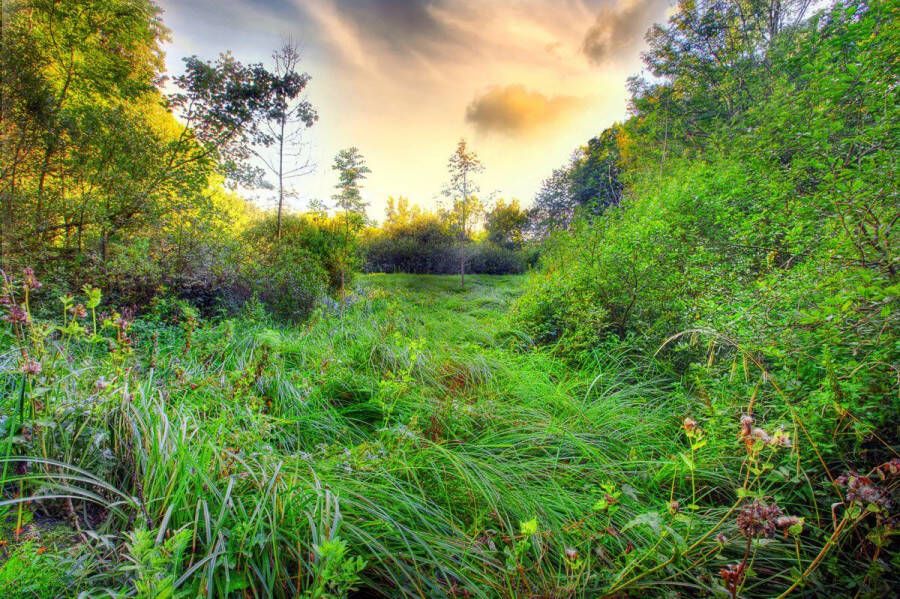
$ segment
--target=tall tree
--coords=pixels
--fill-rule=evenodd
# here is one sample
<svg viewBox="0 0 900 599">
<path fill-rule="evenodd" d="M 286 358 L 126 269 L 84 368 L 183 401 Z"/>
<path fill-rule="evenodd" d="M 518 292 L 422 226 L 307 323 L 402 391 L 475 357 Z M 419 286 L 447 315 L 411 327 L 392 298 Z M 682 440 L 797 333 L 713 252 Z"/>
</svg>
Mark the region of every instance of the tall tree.
<svg viewBox="0 0 900 599">
<path fill-rule="evenodd" d="M 309 101 L 302 96 L 311 76 L 299 70 L 301 56 L 299 47 L 290 39 L 273 54 L 274 72 L 272 105 L 265 119 L 269 136 L 274 146 L 274 157 L 269 157 L 265 146 L 256 152 L 262 162 L 275 178 L 278 196 L 277 203 L 276 238 L 281 238 L 283 208 L 289 181 L 312 171 L 310 161 L 306 155 L 302 136 L 304 131 L 313 125 L 318 119 L 318 115 Z"/>
<path fill-rule="evenodd" d="M 353 252 L 352 234 L 365 223 L 365 209 L 367 204 L 363 200 L 361 194 L 362 183 L 371 171 L 366 164 L 365 159 L 356 146 L 340 150 L 335 157 L 332 169 L 338 173 L 338 182 L 335 187 L 338 191 L 332 197 L 337 208 L 343 213 L 344 227 L 344 244 L 341 261 L 341 295 L 343 300 L 345 292 L 346 273 L 351 264 Z"/>
<path fill-rule="evenodd" d="M 470 209 L 474 195 L 479 189 L 474 177 L 485 169 L 475 152 L 468 149 L 466 139 L 460 139 L 455 152 L 451 156 L 448 162 L 448 169 L 450 178 L 444 189 L 444 195 L 452 199 L 454 204 L 453 211 L 457 218 L 457 222 L 459 245 L 459 264 L 460 284 L 463 288 L 465 284 L 466 249 L 474 214 Z"/>
</svg>

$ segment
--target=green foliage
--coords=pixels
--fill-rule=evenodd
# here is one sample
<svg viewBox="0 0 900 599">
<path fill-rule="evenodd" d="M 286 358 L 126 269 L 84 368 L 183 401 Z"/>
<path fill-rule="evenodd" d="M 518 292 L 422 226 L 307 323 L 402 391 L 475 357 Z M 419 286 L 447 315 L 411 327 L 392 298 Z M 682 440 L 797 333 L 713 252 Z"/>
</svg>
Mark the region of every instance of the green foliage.
<svg viewBox="0 0 900 599">
<path fill-rule="evenodd" d="M 721 570 L 715 591 L 726 596 L 765 595 L 759 561 L 770 548 L 757 545 L 760 519 L 781 517 L 783 537 L 799 544 L 813 536 L 807 525 L 835 508 L 824 488 L 784 488 L 776 481 L 837 480 L 853 498 L 853 471 L 878 472 L 896 455 L 898 396 L 897 244 L 891 228 L 897 217 L 895 184 L 897 103 L 893 101 L 896 76 L 891 49 L 897 46 L 896 10 L 890 3 L 849 0 L 802 21 L 803 3 L 680 3 L 667 25 L 653 28 L 645 60 L 654 80 L 632 80 L 632 117 L 601 136 L 616 146 L 609 154 L 625 187 L 620 206 L 603 212 L 571 211 L 571 170 L 553 173 L 533 213 L 534 230 L 553 229 L 542 251 L 542 267 L 511 311 L 516 327 L 574 364 L 587 365 L 614 347 L 661 360 L 703 426 L 689 416 L 683 426 L 688 444 L 655 477 L 676 476 L 690 483 L 682 501 L 668 501 L 669 514 L 696 531 L 696 514 L 723 487 L 701 473 L 706 466 L 724 472 L 739 418 L 747 479 L 734 490 L 742 507 L 737 527 L 749 541 L 742 557 Z M 878 559 L 888 530 L 877 505 L 865 520 L 859 506 L 845 500 L 832 528 L 817 560 L 781 567 L 788 587 L 770 593 L 784 596 L 819 577 L 821 583 L 865 595 L 896 578 L 896 568 Z M 660 575 L 680 560 L 675 555 L 644 571 L 644 562 L 610 586 L 612 592 Z M 668 535 L 658 513 L 648 511 L 632 520 Z M 583 162 L 581 176 L 603 179 L 610 164 Z M 694 546 L 676 541 L 685 531 L 673 531 L 678 555 Z M 865 490 L 877 497 L 892 495 L 895 483 L 885 482 L 889 490 Z M 840 533 L 860 525 L 857 541 Z M 874 565 L 858 568 L 856 558 Z M 780 511 L 791 504 L 790 518 Z"/>
<path fill-rule="evenodd" d="M 461 247 L 454 225 L 460 215 L 446 212 L 435 213 L 421 210 L 417 205 L 410 206 L 407 198 L 389 198 L 386 219 L 381 227 L 367 230 L 362 240 L 365 262 L 364 269 L 370 272 L 400 272 L 426 274 L 447 274 L 458 271 L 462 251 L 467 271 L 478 274 L 511 274 L 524 272 L 528 264 L 529 255 L 523 246 L 522 229 L 526 216 L 515 201 L 508 204 L 500 200 L 493 211 L 487 214 L 486 238 L 474 242 L 468 238 L 465 247 Z"/>
<path fill-rule="evenodd" d="M 491 210 L 485 214 L 485 229 L 488 241 L 496 245 L 509 249 L 520 249 L 524 243 L 524 231 L 526 227 L 528 218 L 527 212 L 521 208 L 517 199 L 507 203 L 502 199 L 497 201 Z"/>
<path fill-rule="evenodd" d="M 188 591 L 177 589 L 177 584 L 191 539 L 191 531 L 184 528 L 163 541 L 163 537 L 145 529 L 137 529 L 127 534 L 124 559 L 128 561 L 119 568 L 131 579 L 136 596 L 158 599 L 169 599 L 192 596 Z"/>
<path fill-rule="evenodd" d="M 337 537 L 325 541 L 314 547 L 315 559 L 313 582 L 304 592 L 302 597 L 312 599 L 338 599 L 346 596 L 349 591 L 356 590 L 359 581 L 358 573 L 366 567 L 366 561 L 360 557 L 353 558 L 348 555 L 348 547 L 345 541 Z"/>
<path fill-rule="evenodd" d="M 6 597 L 38 598 L 64 596 L 69 585 L 66 574 L 67 563 L 55 554 L 46 552 L 46 547 L 39 546 L 33 542 L 24 542 L 11 551 L 5 550 L 0 565 L 0 594 Z"/>
<path fill-rule="evenodd" d="M 896 106 L 883 104 L 891 70 L 887 51 L 897 34 L 886 3 L 857 4 L 851 1 L 794 28 L 769 30 L 765 15 L 753 13 L 759 36 L 750 35 L 745 42 L 765 44 L 765 65 L 734 57 L 748 85 L 738 93 L 726 82 L 737 74 L 720 72 L 698 45 L 686 53 L 682 36 L 707 35 L 738 16 L 712 11 L 701 17 L 710 29 L 702 33 L 684 24 L 697 18 L 692 4 L 685 4 L 666 30 L 656 30 L 650 60 L 672 83 L 636 88 L 636 115 L 622 126 L 619 141 L 630 187 L 621 208 L 557 233 L 545 252 L 543 273 L 535 276 L 535 287 L 515 306 L 522 327 L 541 342 L 560 342 L 560 352 L 591 350 L 607 335 L 636 336 L 647 350 L 656 351 L 669 336 L 688 329 L 712 332 L 727 338 L 732 350 L 703 351 L 679 341 L 665 348 L 667 357 L 704 393 L 736 395 L 728 368 L 698 374 L 690 363 L 724 360 L 736 346 L 763 359 L 770 375 L 789 384 L 797 405 L 794 416 L 811 425 L 812 433 L 828 452 L 851 446 L 876 430 L 892 435 L 885 427 L 897 405 L 889 365 L 896 362 L 895 330 L 896 246 L 888 229 L 897 209 L 888 185 L 896 155 Z M 703 149 L 703 158 L 661 156 L 652 142 L 667 126 L 670 144 Z M 703 144 L 687 130 L 701 126 L 693 116 L 710 97 L 725 98 L 729 118 L 703 112 Z M 592 320 L 586 307 L 603 316 Z"/>
<path fill-rule="evenodd" d="M 502 314 L 527 285 L 523 278 L 473 276 L 464 292 L 453 277 L 373 275 L 362 277 L 363 296 L 339 317 L 322 313 L 301 329 L 276 325 L 263 314 L 204 321 L 182 303 L 158 304 L 154 318 L 129 322 L 113 315 L 94 341 L 88 316 L 75 316 L 84 330 L 47 343 L 52 323 L 34 318 L 20 337 L 3 336 L 4 347 L 22 348 L 43 367 L 29 370 L 22 388 L 23 362 L 3 365 L 1 409 L 17 418 L 3 422 L 4 489 L 20 489 L 0 501 L 13 521 L 30 522 L 35 512 L 78 524 L 106 548 L 71 585 L 72 592 L 130 591 L 147 596 L 214 594 L 341 596 L 353 589 L 402 596 L 599 596 L 659 583 L 653 573 L 715 593 L 718 571 L 745 553 L 745 545 L 731 513 L 755 497 L 779 505 L 787 516 L 806 519 L 798 537 L 796 520 L 785 521 L 786 538 L 779 534 L 754 547 L 754 568 L 780 574 L 757 584 L 749 595 L 776 596 L 826 547 L 849 584 L 886 589 L 891 575 L 864 580 L 855 549 L 829 545 L 831 504 L 841 500 L 832 487 L 806 481 L 816 470 L 798 423 L 781 414 L 765 390 L 758 394 L 750 436 L 742 436 L 741 409 L 710 382 L 719 362 L 695 373 L 717 399 L 707 407 L 690 389 L 668 380 L 651 360 L 610 343 L 576 369 L 541 349 L 520 350 L 523 333 L 509 327 Z M 842 526 L 890 544 L 888 512 L 864 510 L 851 502 Z M 816 570 L 804 577 L 809 589 L 818 592 L 837 583 L 826 570 Z M 76 295 L 64 305 L 74 308 L 85 297 Z M 76 534 L 66 543 L 86 549 Z M 885 468 L 885 490 L 895 480 Z"/>
<path fill-rule="evenodd" d="M 345 273 L 347 248 L 343 220 L 294 215 L 285 215 L 280 224 L 282 236 L 278 237 L 274 233 L 279 225 L 275 218 L 269 218 L 256 222 L 244 235 L 251 253 L 245 258 L 242 278 L 250 292 L 257 295 L 277 317 L 298 322 L 308 316 L 323 296 L 340 291 L 342 282 L 350 283 L 352 273 Z"/>
</svg>

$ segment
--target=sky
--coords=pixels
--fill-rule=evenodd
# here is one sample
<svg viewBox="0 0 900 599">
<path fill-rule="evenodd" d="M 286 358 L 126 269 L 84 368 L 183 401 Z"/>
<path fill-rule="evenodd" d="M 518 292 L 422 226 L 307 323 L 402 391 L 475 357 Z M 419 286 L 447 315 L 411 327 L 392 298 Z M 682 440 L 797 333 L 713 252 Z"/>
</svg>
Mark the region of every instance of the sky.
<svg viewBox="0 0 900 599">
<path fill-rule="evenodd" d="M 640 72 L 644 32 L 655 22 L 663 22 L 671 0 L 158 0 L 172 40 L 166 45 L 166 67 L 172 76 L 182 72 L 182 57 L 196 55 L 208 60 L 229 49 L 239 61 L 271 63 L 271 52 L 289 38 L 299 45 L 303 54 L 302 69 L 311 74 L 307 97 L 319 113 L 319 120 L 304 136 L 313 172 L 291 182 L 298 196 L 290 200 L 290 208 L 303 211 L 313 197 L 329 203 L 337 177 L 330 165 L 340 148 L 358 146 L 371 170 L 362 193 L 371 217 L 382 220 L 388 196 L 404 196 L 424 207 L 435 208 L 447 177 L 447 161 L 460 138 L 465 138 L 486 167 L 479 180 L 482 199 L 515 198 L 528 206 L 544 178 L 567 161 L 576 148 L 626 114 L 626 78 Z M 272 191 L 251 193 L 263 207 L 273 206 Z"/>
</svg>

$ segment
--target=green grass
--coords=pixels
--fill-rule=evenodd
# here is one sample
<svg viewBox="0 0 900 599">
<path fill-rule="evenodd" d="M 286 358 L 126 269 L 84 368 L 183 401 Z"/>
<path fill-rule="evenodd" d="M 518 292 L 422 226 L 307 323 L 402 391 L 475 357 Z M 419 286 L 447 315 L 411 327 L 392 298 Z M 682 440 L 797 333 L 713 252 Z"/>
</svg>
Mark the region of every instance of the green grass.
<svg viewBox="0 0 900 599">
<path fill-rule="evenodd" d="M 38 344 L 44 371 L 24 388 L 24 417 L 28 431 L 7 438 L 5 570 L 30 568 L 13 525 L 22 514 L 53 514 L 71 524 L 72 541 L 51 549 L 47 558 L 79 565 L 63 571 L 69 590 L 145 596 L 342 596 L 354 588 L 385 596 L 563 597 L 594 596 L 629 589 L 640 595 L 680 590 L 686 594 L 722 593 L 718 568 L 740 559 L 746 549 L 730 517 L 745 470 L 734 436 L 693 453 L 681 429 L 682 418 L 698 409 L 659 372 L 616 351 L 604 354 L 581 371 L 530 345 L 526 336 L 510 328 L 504 312 L 528 282 L 525 277 L 470 276 L 463 291 L 454 276 L 373 275 L 361 278 L 359 299 L 342 314 L 319 313 L 299 328 L 279 326 L 258 313 L 194 325 L 165 318 L 139 320 L 132 326 L 130 351 L 52 334 Z M 754 555 L 759 573 L 747 590 L 762 596 L 789 585 L 796 562 L 794 541 L 774 539 Z M 20 381 L 11 340 L 5 358 L 4 414 L 15 413 Z M 769 456 L 773 464 L 792 463 L 788 453 Z M 25 472 L 16 469 L 23 454 L 32 458 Z M 759 479 L 760 493 L 776 487 Z M 669 509 L 673 498 L 685 509 Z"/>
</svg>

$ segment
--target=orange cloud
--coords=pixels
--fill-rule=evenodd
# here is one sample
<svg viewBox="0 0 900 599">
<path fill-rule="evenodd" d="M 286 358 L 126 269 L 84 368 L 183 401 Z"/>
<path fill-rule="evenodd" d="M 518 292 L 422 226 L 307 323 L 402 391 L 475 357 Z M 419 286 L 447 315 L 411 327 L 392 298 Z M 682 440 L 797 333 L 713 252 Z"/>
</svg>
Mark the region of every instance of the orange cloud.
<svg viewBox="0 0 900 599">
<path fill-rule="evenodd" d="M 560 121 L 586 108 L 587 102 L 584 98 L 566 95 L 547 96 L 539 92 L 529 90 L 519 83 L 502 87 L 493 87 L 470 103 L 466 111 L 466 121 L 475 126 L 480 132 L 498 132 L 508 134 L 526 133 L 552 123 Z"/>
</svg>

